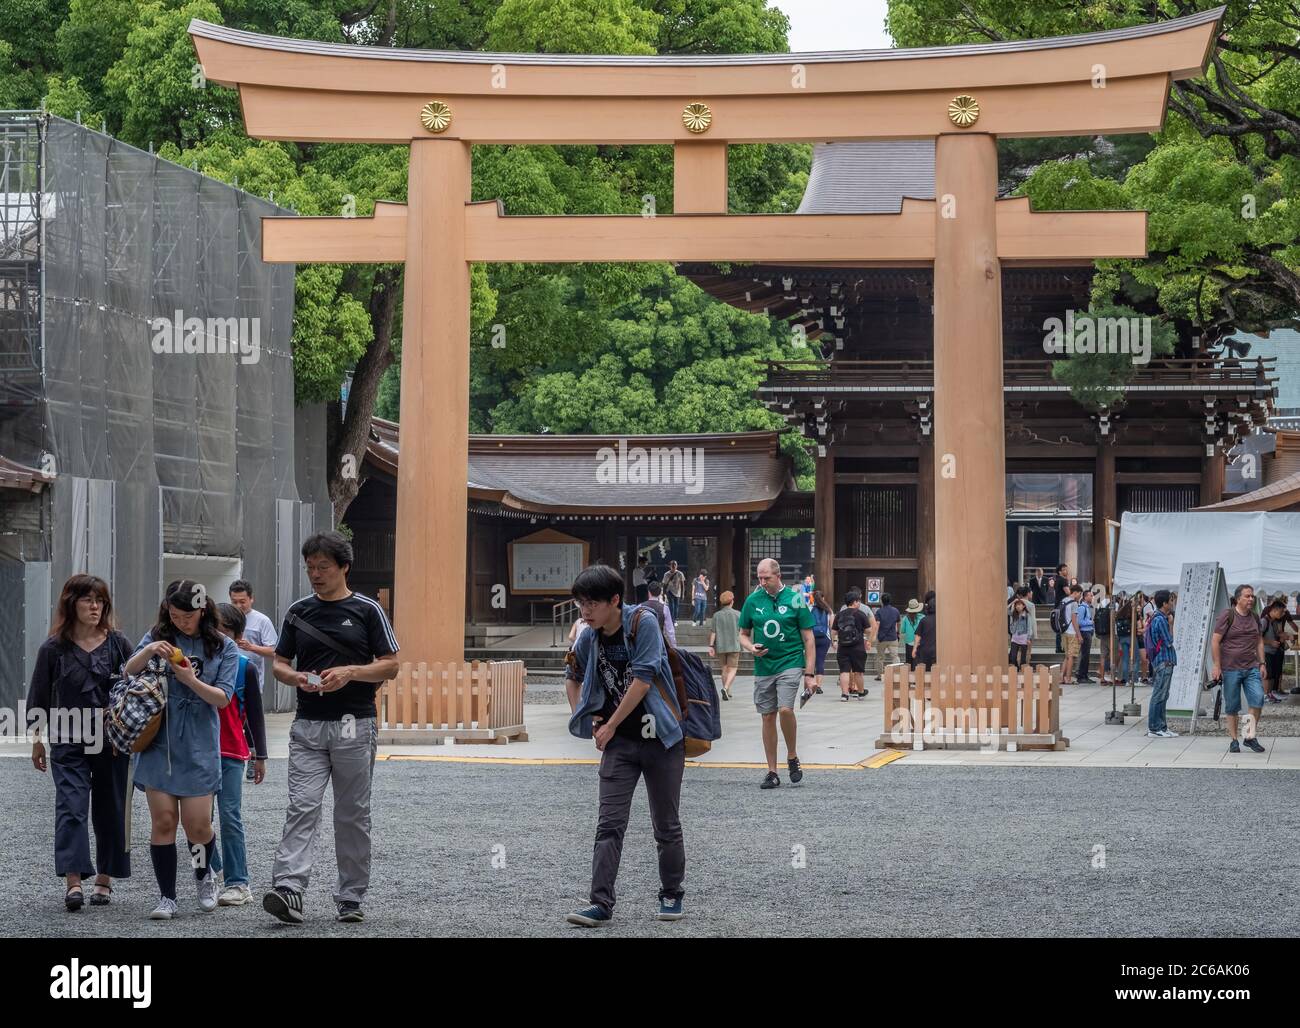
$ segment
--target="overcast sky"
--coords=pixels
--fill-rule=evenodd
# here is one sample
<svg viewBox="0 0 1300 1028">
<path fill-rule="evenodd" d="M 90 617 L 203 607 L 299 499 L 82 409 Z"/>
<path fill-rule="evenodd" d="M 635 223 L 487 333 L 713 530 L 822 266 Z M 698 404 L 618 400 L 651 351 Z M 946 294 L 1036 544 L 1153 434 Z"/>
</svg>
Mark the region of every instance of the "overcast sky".
<svg viewBox="0 0 1300 1028">
<path fill-rule="evenodd" d="M 790 20 L 789 44 L 792 52 L 886 48 L 893 44 L 885 30 L 886 0 L 776 0 L 773 6 L 780 8 Z"/>
</svg>

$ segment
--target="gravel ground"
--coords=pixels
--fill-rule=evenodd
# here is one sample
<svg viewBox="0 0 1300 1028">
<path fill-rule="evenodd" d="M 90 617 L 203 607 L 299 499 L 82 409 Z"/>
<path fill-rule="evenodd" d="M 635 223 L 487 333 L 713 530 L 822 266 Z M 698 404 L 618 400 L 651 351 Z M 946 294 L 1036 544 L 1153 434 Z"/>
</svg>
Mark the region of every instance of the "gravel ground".
<svg viewBox="0 0 1300 1028">
<path fill-rule="evenodd" d="M 309 889 L 305 927 L 280 926 L 255 906 L 199 913 L 190 882 L 180 878 L 181 917 L 167 924 L 144 919 L 156 897 L 148 861 L 147 812 L 136 801 L 135 878 L 119 884 L 112 907 L 63 912 L 61 882 L 52 875 L 52 787 L 22 759 L 0 759 L 0 911 L 0 935 L 223 936 L 349 935 L 418 936 L 570 935 L 709 936 L 1291 935 L 1300 919 L 1300 898 L 1289 863 L 1297 824 L 1294 802 L 1300 771 L 908 767 L 904 760 L 875 771 L 809 772 L 802 786 L 762 793 L 752 770 L 687 769 L 683 800 L 688 862 L 686 920 L 672 925 L 651 920 L 657 892 L 654 845 L 643 791 L 639 791 L 626 841 L 615 922 L 596 933 L 567 927 L 562 915 L 586 899 L 597 783 L 595 766 L 512 767 L 425 762 L 379 762 L 375 776 L 374 874 L 364 925 L 342 926 L 332 921 L 333 850 L 327 810 L 318 842 L 318 876 Z M 283 818 L 285 761 L 274 760 L 264 785 L 244 793 L 251 876 L 260 900 Z"/>
</svg>

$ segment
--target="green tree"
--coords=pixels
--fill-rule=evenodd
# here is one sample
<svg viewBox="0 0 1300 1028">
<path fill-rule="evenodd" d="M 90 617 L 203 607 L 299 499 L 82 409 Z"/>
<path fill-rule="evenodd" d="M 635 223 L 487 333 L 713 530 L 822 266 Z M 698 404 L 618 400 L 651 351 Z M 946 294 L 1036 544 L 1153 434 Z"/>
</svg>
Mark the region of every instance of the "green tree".
<svg viewBox="0 0 1300 1028">
<path fill-rule="evenodd" d="M 34 107 L 44 95 L 53 112 L 107 123 L 108 132 L 139 146 L 154 144 L 163 155 L 308 214 L 368 216 L 375 201 L 405 199 L 407 147 L 255 142 L 245 136 L 236 92 L 202 80 L 186 29 L 192 17 L 282 36 L 378 46 L 647 54 L 786 50 L 787 20 L 765 0 L 389 0 L 366 4 L 337 0 L 9 0 L 0 11 L 0 102 Z M 751 396 L 758 379 L 750 352 L 768 354 L 784 333 L 763 319 L 749 319 L 726 368 L 688 368 L 715 351 L 677 344 L 673 330 L 693 337 L 683 290 L 695 290 L 664 265 L 595 264 L 564 266 L 496 265 L 471 269 L 471 423 L 474 431 L 541 430 L 548 397 L 567 410 L 561 383 L 602 367 L 608 344 L 648 317 L 637 299 L 647 290 L 662 307 L 654 338 L 672 345 L 617 357 L 621 368 L 637 369 L 623 424 L 630 433 L 681 422 L 705 429 L 777 423 Z M 364 453 L 371 414 L 400 415 L 400 390 L 395 361 L 401 347 L 402 266 L 301 266 L 297 272 L 294 347 L 299 402 L 336 398 L 345 373 L 353 375 L 346 416 L 331 402 L 329 450 L 330 496 L 341 518 L 358 484 L 342 477 L 343 455 Z M 662 214 L 672 211 L 671 147 L 475 147 L 474 197 L 503 200 L 508 214 L 639 213 L 648 195 Z M 809 147 L 733 147 L 730 204 L 737 211 L 792 210 L 807 178 Z M 594 427 L 618 420 L 608 413 L 580 418 L 571 412 L 553 423 Z M 723 321 L 738 313 L 699 294 L 692 305 L 716 308 Z"/>
<path fill-rule="evenodd" d="M 1207 76 L 1173 84 L 1167 127 L 1156 137 L 1126 137 L 1137 142 L 1116 148 L 1118 140 L 1023 141 L 1004 153 L 1004 176 L 1039 209 L 1129 208 L 1150 210 L 1147 260 L 1101 261 L 1094 282 L 1094 307 L 1120 303 L 1176 328 L 1178 349 L 1187 353 L 1194 340 L 1210 346 L 1236 331 L 1253 332 L 1300 325 L 1300 188 L 1300 50 L 1296 35 L 1297 9 L 1294 0 L 1230 0 Z M 1084 5 L 1058 0 L 1030 4 L 1001 0 L 889 0 L 889 28 L 900 45 L 912 46 L 1037 37 L 1103 30 L 1188 14 L 1215 5 L 1198 0 L 1102 0 Z M 1105 362 L 1094 356 L 1073 359 L 1085 367 L 1066 373 L 1080 383 L 1113 381 Z"/>
</svg>

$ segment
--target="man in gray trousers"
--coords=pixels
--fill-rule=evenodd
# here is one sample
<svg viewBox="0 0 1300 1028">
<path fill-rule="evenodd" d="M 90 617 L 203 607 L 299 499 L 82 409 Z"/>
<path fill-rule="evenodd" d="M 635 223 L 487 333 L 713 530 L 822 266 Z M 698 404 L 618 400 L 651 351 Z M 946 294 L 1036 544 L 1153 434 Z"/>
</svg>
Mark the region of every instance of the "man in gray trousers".
<svg viewBox="0 0 1300 1028">
<path fill-rule="evenodd" d="M 289 801 L 283 833 L 273 864 L 273 888 L 264 895 L 263 908 L 283 922 L 297 924 L 303 922 L 303 897 L 312 869 L 312 853 L 326 784 L 333 784 L 334 828 L 338 882 L 334 897 L 339 922 L 355 923 L 364 920 L 362 905 L 370 878 L 370 798 L 377 739 L 375 696 L 377 686 L 398 674 L 398 644 L 386 614 L 375 600 L 350 591 L 345 578 L 353 560 L 351 544 L 338 532 L 322 532 L 310 537 L 301 548 L 313 594 L 294 603 L 289 609 L 275 651 L 273 673 L 280 682 L 297 687 L 297 714 L 290 733 L 288 781 Z"/>
</svg>

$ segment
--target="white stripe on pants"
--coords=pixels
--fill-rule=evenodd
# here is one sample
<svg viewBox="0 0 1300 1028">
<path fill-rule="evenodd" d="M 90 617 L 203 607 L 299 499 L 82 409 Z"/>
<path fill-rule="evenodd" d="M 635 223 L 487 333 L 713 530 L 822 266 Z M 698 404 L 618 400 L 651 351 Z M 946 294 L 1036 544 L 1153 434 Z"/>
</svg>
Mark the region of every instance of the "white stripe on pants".
<svg viewBox="0 0 1300 1028">
<path fill-rule="evenodd" d="M 334 804 L 334 828 L 338 883 L 333 900 L 363 902 L 369 883 L 371 854 L 370 809 L 372 776 L 377 747 L 377 726 L 374 718 L 358 718 L 352 721 L 325 721 L 295 720 L 290 731 L 288 781 L 289 801 L 283 833 L 273 864 L 273 884 L 304 892 L 311 876 L 313 850 L 326 783 L 332 782 Z"/>
</svg>

